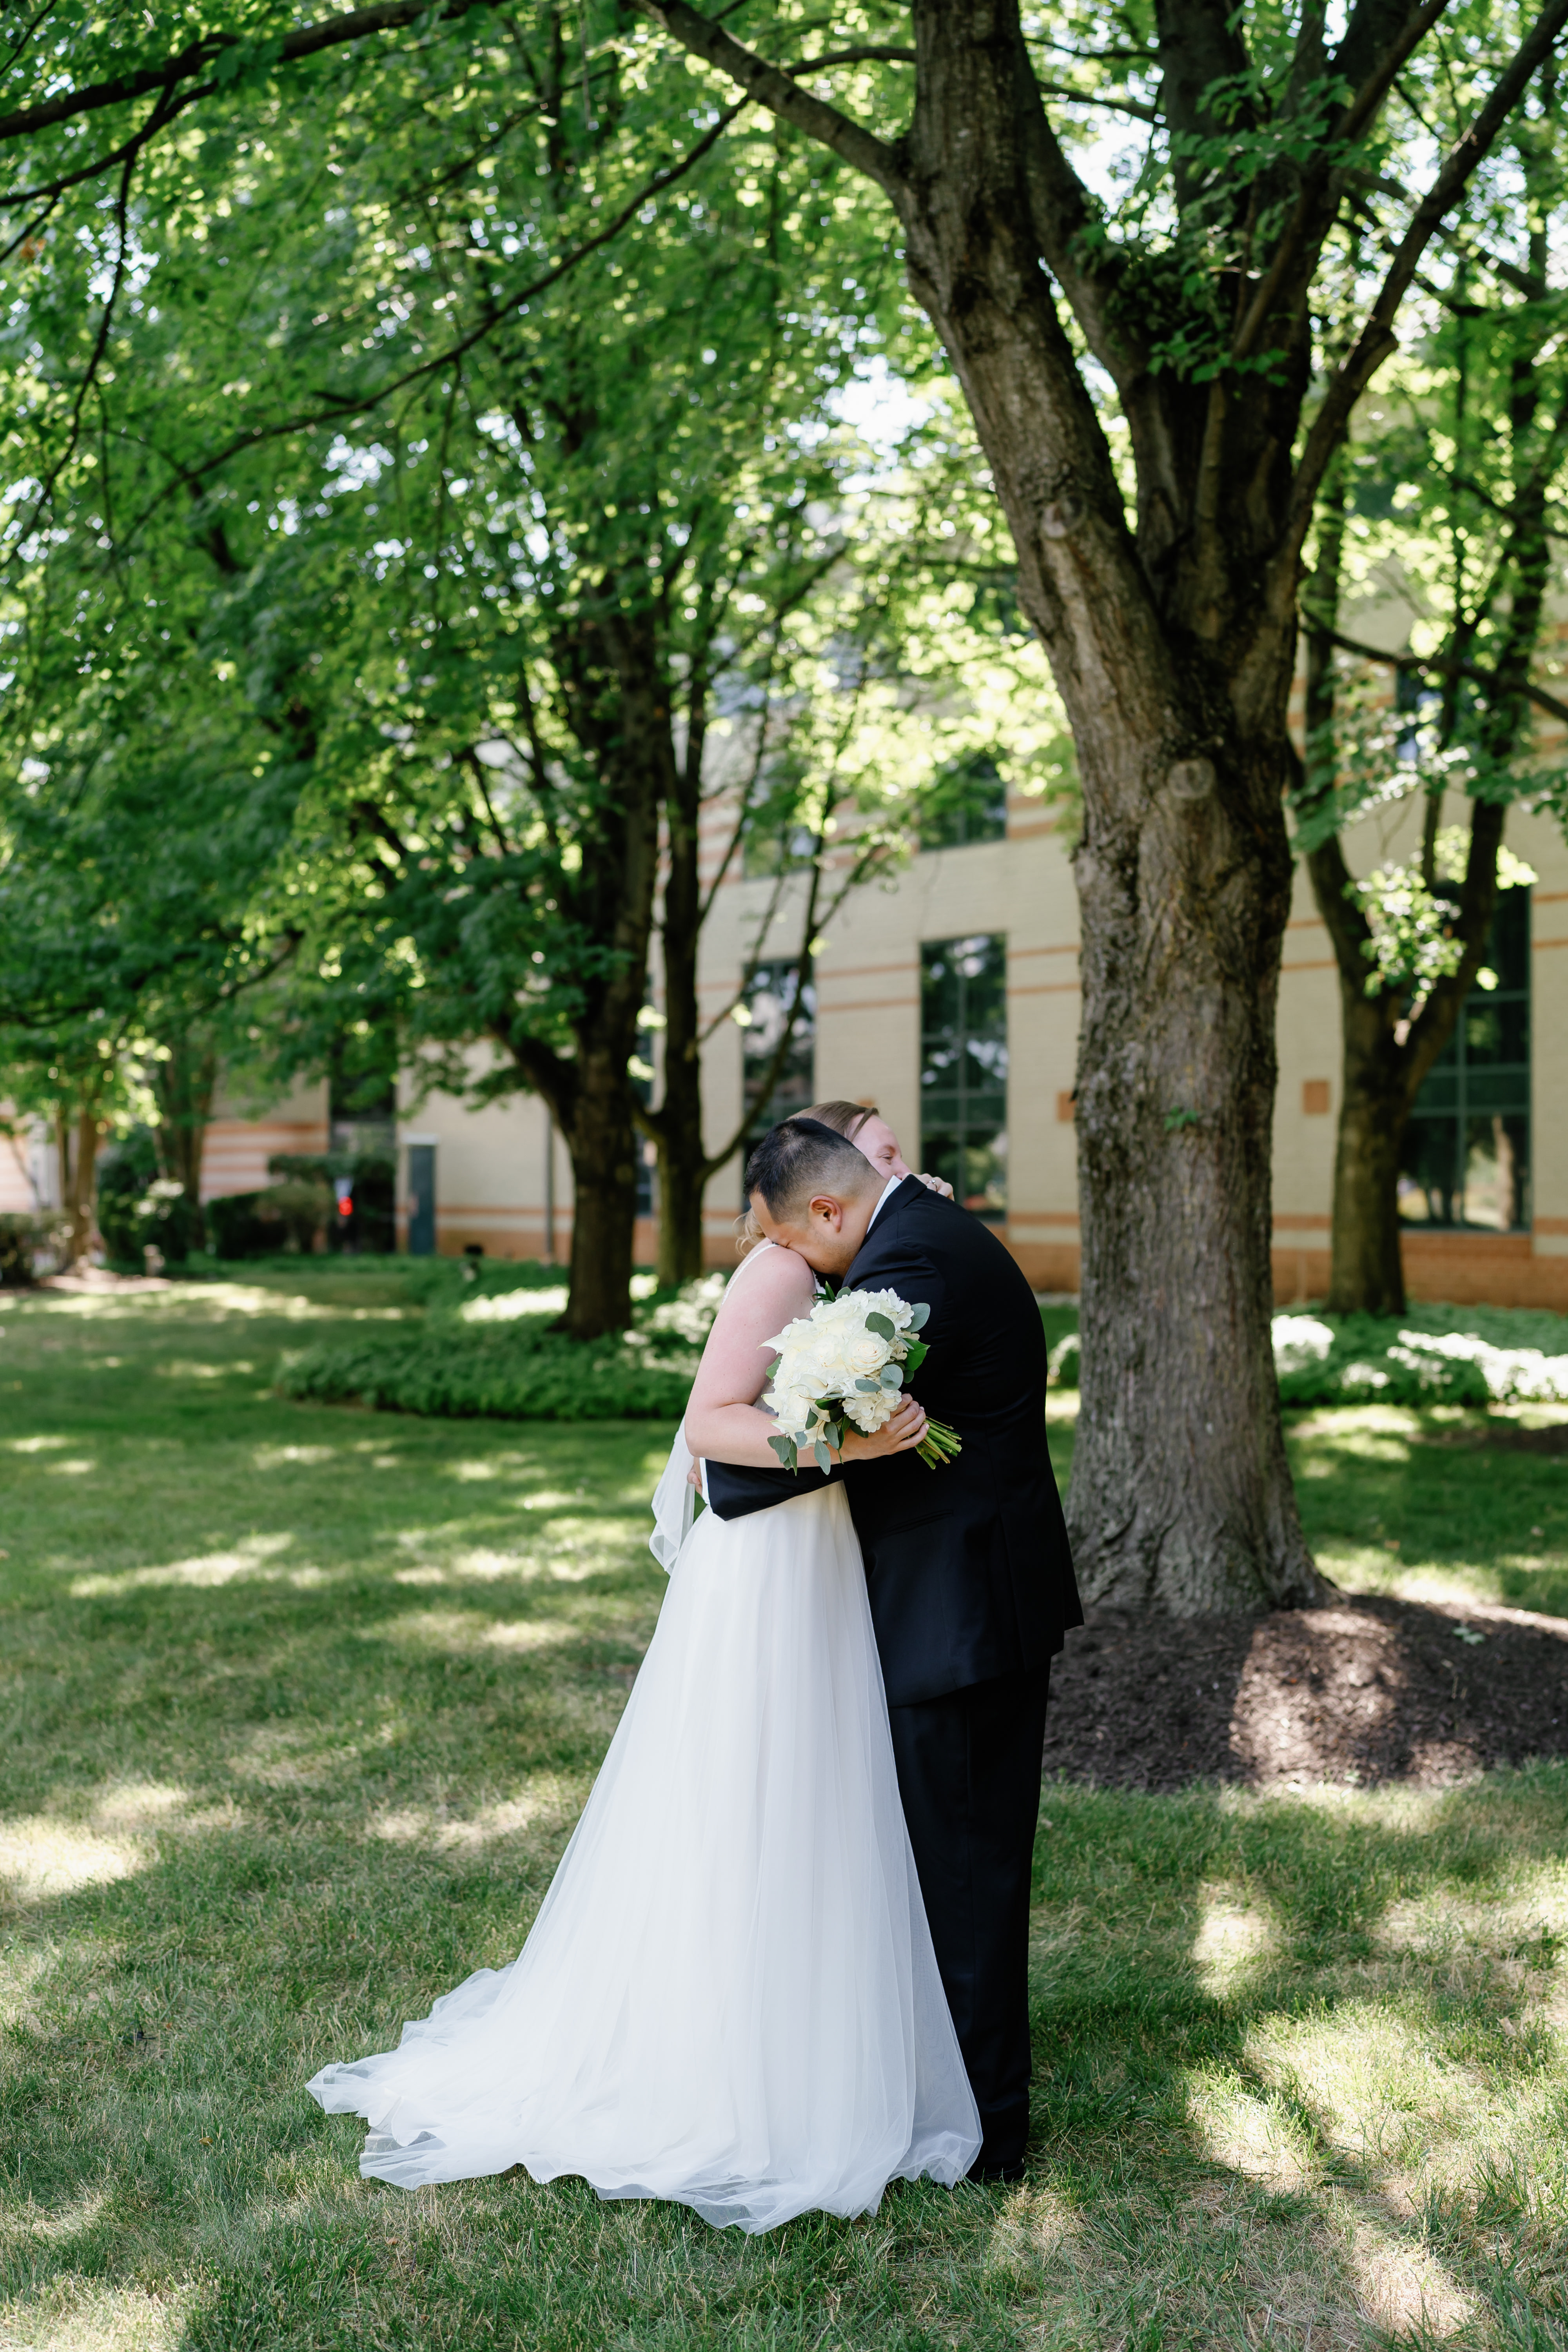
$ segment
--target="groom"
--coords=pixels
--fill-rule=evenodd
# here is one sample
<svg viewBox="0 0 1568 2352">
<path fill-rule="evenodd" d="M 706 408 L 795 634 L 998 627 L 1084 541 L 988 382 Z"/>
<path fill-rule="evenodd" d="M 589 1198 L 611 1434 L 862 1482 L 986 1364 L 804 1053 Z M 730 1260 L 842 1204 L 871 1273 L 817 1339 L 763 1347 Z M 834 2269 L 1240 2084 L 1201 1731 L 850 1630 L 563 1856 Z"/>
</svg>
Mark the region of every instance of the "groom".
<svg viewBox="0 0 1568 2352">
<path fill-rule="evenodd" d="M 864 1557 L 904 1810 L 938 1962 L 984 2134 L 973 2177 L 1007 2180 L 1022 2171 L 1028 2121 L 1027 1922 L 1050 1659 L 1082 1617 L 1045 1434 L 1046 1345 L 1037 1305 L 1015 1260 L 982 1221 L 910 1176 L 889 1180 L 837 1131 L 804 1116 L 782 1122 L 755 1147 L 744 1174 L 752 1210 L 767 1237 L 839 1285 L 892 1291 L 931 1310 L 921 1335 L 931 1350 L 913 1384 L 927 1412 L 959 1431 L 963 1454 L 933 1471 L 912 1451 L 847 1466 L 845 1486 Z M 747 1468 L 708 1463 L 710 1505 L 722 1519 L 737 1518 L 825 1480 L 823 1473 Z"/>
</svg>

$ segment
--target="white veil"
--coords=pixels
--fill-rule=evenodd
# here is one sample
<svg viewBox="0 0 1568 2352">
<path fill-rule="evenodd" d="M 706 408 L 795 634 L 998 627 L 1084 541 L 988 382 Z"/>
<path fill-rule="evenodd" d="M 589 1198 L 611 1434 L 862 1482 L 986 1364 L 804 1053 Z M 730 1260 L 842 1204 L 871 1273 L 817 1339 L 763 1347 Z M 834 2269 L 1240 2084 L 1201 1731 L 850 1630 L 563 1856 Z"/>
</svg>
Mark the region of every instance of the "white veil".
<svg viewBox="0 0 1568 2352">
<path fill-rule="evenodd" d="M 671 1573 L 681 1548 L 690 1531 L 695 1516 L 696 1492 L 689 1481 L 693 1461 L 682 1424 L 676 1434 L 667 1464 L 650 1501 L 655 1523 L 647 1546 L 667 1573 Z"/>
</svg>

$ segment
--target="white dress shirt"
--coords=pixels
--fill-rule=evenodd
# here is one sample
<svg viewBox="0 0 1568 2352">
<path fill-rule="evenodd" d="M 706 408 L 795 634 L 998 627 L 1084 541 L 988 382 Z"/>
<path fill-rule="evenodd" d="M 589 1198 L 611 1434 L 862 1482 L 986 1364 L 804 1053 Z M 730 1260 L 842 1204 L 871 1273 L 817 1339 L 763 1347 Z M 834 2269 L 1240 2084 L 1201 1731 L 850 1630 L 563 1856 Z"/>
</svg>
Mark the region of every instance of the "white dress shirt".
<svg viewBox="0 0 1568 2352">
<path fill-rule="evenodd" d="M 892 1193 L 900 1187 L 904 1179 L 896 1175 L 889 1178 L 873 1211 L 867 1228 L 868 1234 L 876 1219 Z"/>
</svg>

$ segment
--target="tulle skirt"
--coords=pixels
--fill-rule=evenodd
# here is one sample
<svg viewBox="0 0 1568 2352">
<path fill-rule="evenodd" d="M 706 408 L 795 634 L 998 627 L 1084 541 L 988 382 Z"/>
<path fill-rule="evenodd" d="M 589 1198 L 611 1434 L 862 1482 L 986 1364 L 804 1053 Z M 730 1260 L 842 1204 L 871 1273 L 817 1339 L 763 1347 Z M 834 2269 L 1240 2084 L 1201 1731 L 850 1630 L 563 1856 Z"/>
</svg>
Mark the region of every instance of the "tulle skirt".
<svg viewBox="0 0 1568 2352">
<path fill-rule="evenodd" d="M 859 1549 L 842 1488 L 835 1485 L 730 1524 L 705 1514 L 680 1550 L 655 1635 L 597 1780 L 521 1956 L 504 1970 L 479 1970 L 405 2030 L 398 2050 L 324 2068 L 308 2086 L 327 2112 L 361 2114 L 372 2126 L 361 2172 L 408 2188 L 498 2173 L 520 2162 L 536 2180 L 581 2175 L 605 2198 L 648 2197 L 685 2201 L 711 2222 L 762 2231 L 812 2209 L 847 2216 L 873 2210 L 891 2178 L 961 2179 L 979 2151 L 980 2127 L 936 1965 L 900 1801 Z"/>
</svg>

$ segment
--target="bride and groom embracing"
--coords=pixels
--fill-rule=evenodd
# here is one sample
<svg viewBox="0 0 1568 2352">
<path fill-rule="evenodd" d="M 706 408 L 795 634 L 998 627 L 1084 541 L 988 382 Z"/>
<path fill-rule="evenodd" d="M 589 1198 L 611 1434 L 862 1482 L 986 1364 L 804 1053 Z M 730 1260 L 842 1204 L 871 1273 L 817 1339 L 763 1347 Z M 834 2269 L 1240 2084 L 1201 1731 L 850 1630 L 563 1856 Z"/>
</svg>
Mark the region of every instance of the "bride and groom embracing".
<svg viewBox="0 0 1568 2352">
<path fill-rule="evenodd" d="M 725 1290 L 655 1505 L 653 1548 L 671 1575 L 656 1632 L 597 1780 L 521 1955 L 508 1969 L 476 1972 L 405 2032 L 398 2050 L 323 2068 L 309 2086 L 324 2108 L 368 2119 L 361 2172 L 409 2188 L 522 2168 L 536 2180 L 580 2175 L 603 2197 L 679 2200 L 717 2224 L 763 2231 L 808 2210 L 867 2212 L 893 2178 L 1009 2179 L 1022 2168 L 1028 2119 L 1027 1916 L 1050 1658 L 1080 1614 L 1045 1435 L 1046 1349 L 1038 1309 L 1016 1264 L 984 1224 L 905 1168 L 885 1126 L 833 1104 L 773 1129 L 746 1164 L 753 1247 Z M 762 1397 L 776 1333 L 811 1310 L 817 1277 L 928 1306 L 919 1390 L 871 1436 L 846 1426 L 826 1468 L 780 1468 Z M 928 1410 L 958 1432 L 963 1452 L 933 1469 L 919 1454 Z M 693 1525 L 696 1476 L 709 1507 Z"/>
</svg>

